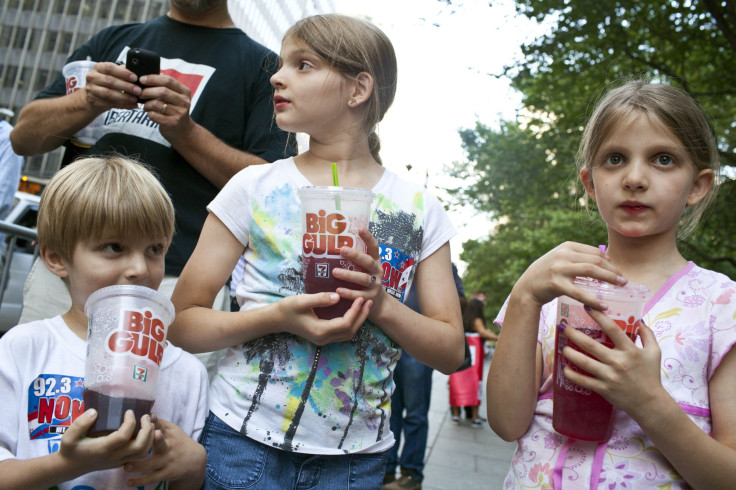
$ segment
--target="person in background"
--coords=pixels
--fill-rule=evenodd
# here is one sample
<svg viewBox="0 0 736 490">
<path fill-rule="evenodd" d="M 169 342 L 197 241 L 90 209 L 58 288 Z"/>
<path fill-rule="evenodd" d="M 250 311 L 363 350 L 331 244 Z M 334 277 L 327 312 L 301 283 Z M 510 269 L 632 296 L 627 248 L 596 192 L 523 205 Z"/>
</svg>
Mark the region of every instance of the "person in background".
<svg viewBox="0 0 736 490">
<path fill-rule="evenodd" d="M 471 294 L 470 299 L 475 299 L 480 300 L 485 306 L 487 299 L 487 295 L 485 291 L 481 290 L 476 290 Z"/>
<path fill-rule="evenodd" d="M 14 152 L 9 140 L 9 135 L 13 127 L 6 120 L 0 120 L 0 219 L 4 219 L 11 210 L 20 181 L 24 158 Z M 2 236 L 0 233 L 0 243 L 2 240 Z"/>
<path fill-rule="evenodd" d="M 398 65 L 392 43 L 382 31 L 365 20 L 334 14 L 306 17 L 290 28 L 282 41 L 279 70 L 273 77 L 276 122 L 283 130 L 309 134 L 309 150 L 267 166 L 250 166 L 233 177 L 209 206 L 210 212 L 195 250 L 183 272 L 172 299 L 176 307 L 176 319 L 169 330 L 173 342 L 193 351 L 229 348 L 210 389 L 211 411 L 201 439 L 209 454 L 206 485 L 219 488 L 263 488 L 376 489 L 382 486 L 388 452 L 395 440 L 389 426 L 392 375 L 403 348 L 418 360 L 444 372 L 453 372 L 464 359 L 460 309 L 452 276 L 450 238 L 456 233 L 442 205 L 422 187 L 404 180 L 381 165 L 377 127 L 395 97 Z M 366 252 L 343 246 L 339 254 L 361 269 L 333 268 L 333 278 L 356 285 L 317 294 L 305 294 L 302 273 L 302 238 L 293 231 L 301 228 L 299 189 L 309 185 L 324 186 L 333 184 L 333 163 L 337 166 L 340 186 L 370 189 L 374 196 L 370 226 L 357 232 L 366 245 Z M 245 260 L 244 276 L 236 290 L 240 312 L 213 311 L 209 305 L 242 256 Z M 343 317 L 319 320 L 312 308 L 335 305 L 342 298 L 353 304 Z M 415 285 L 423 316 L 404 305 L 405 294 Z"/>
<path fill-rule="evenodd" d="M 482 397 L 482 385 L 484 361 L 484 347 L 486 341 L 496 341 L 499 337 L 486 327 L 484 304 L 480 299 L 469 299 L 463 315 L 463 325 L 466 339 L 473 353 L 471 367 L 466 370 L 451 374 L 449 381 L 449 396 L 451 403 L 452 422 L 460 424 L 460 407 L 464 406 L 468 412 L 467 416 L 473 427 L 482 427 L 483 420 L 479 415 L 479 408 Z M 467 397 L 473 401 L 468 404 L 460 403 L 452 404 L 453 400 L 459 400 Z"/>
<path fill-rule="evenodd" d="M 39 252 L 46 266 L 62 279 L 72 299 L 71 308 L 63 314 L 14 327 L 0 338 L 0 466 L 1 488 L 24 489 L 46 488 L 99 490 L 132 487 L 151 489 L 199 489 L 204 479 L 206 452 L 196 440 L 202 430 L 206 414 L 208 381 L 204 367 L 191 355 L 170 344 L 164 348 L 152 415 L 144 415 L 140 421 L 141 430 L 132 438 L 137 422 L 130 409 L 120 429 L 107 436 L 91 438 L 84 436 L 99 415 L 95 409 L 82 410 L 88 320 L 83 309 L 88 298 L 95 290 L 118 284 L 132 284 L 156 289 L 164 274 L 164 257 L 174 230 L 174 210 L 169 197 L 155 177 L 145 167 L 122 157 L 83 158 L 64 168 L 53 177 L 41 197 L 38 219 Z"/>
<path fill-rule="evenodd" d="M 159 291 L 168 296 L 173 290 L 177 279 L 194 248 L 207 215 L 206 206 L 229 179 L 242 168 L 273 161 L 295 153 L 287 134 L 273 124 L 273 89 L 268 80 L 277 66 L 276 54 L 254 41 L 232 23 L 225 0 L 171 0 L 168 14 L 145 23 L 113 26 L 101 31 L 73 52 L 67 62 L 88 59 L 98 62 L 86 77 L 86 86 L 67 95 L 64 78 L 60 76 L 23 109 L 11 134 L 12 146 L 18 154 L 31 155 L 50 151 L 64 144 L 68 154 L 99 155 L 114 152 L 134 156 L 149 165 L 170 195 L 176 210 L 176 232 L 166 259 L 166 274 Z M 21 322 L 44 318 L 63 311 L 71 304 L 62 283 L 37 262 L 28 277 Z M 158 53 L 161 58 L 161 74 L 143 75 L 139 81 L 124 65 L 129 48 L 143 48 Z M 72 143 L 73 135 L 103 113 L 104 119 L 100 136 L 91 148 L 82 148 Z M 215 308 L 230 310 L 230 299 L 224 287 L 215 301 Z M 208 362 L 211 371 L 215 362 Z"/>
<path fill-rule="evenodd" d="M 490 362 L 493 352 L 495 348 L 495 340 L 488 340 L 483 343 L 484 354 Z M 483 290 L 475 290 L 471 295 L 470 299 L 475 299 L 480 300 L 483 304 L 485 306 L 487 302 L 487 293 Z M 470 406 L 465 406 L 465 415 L 468 420 L 475 420 Z M 482 372 L 480 378 L 482 382 Z M 480 420 L 485 420 L 482 416 Z"/>
<path fill-rule="evenodd" d="M 519 441 L 504 488 L 589 488 L 593 489 L 628 488 L 733 488 L 736 469 L 736 369 L 736 283 L 725 275 L 701 268 L 684 258 L 678 248 L 678 238 L 692 231 L 713 197 L 720 168 L 718 145 L 707 117 L 694 99 L 681 89 L 665 84 L 633 80 L 609 91 L 598 103 L 582 134 L 578 160 L 579 176 L 588 197 L 594 200 L 608 231 L 608 248 L 571 242 L 562 243 L 530 265 L 515 284 L 496 321 L 502 328 L 489 372 L 487 387 L 488 419 L 493 430 L 506 441 Z M 552 425 L 552 392 L 556 328 L 581 350 L 566 346 L 560 355 L 580 369 L 565 366 L 564 374 L 569 381 L 601 395 L 616 408 L 611 440 L 596 444 L 572 439 L 556 432 Z M 632 281 L 646 286 L 653 294 L 645 309 L 635 342 L 604 312 L 609 308 L 601 299 L 573 284 L 578 275 L 617 285 Z M 564 295 L 581 302 L 613 343 L 612 349 L 573 328 L 556 325 L 557 298 Z"/>
<path fill-rule="evenodd" d="M 3 119 L 0 123 L 0 220 L 4 220 L 11 210 L 15 199 L 15 194 L 19 186 L 22 169 L 24 162 L 24 158 L 14 152 L 9 140 L 9 135 L 13 127 Z M 4 253 L 4 245 L 5 235 L 0 232 L 0 253 Z M 12 117 L 12 112 L 6 109 L 2 113 Z M 0 264 L 7 258 L 3 255 L 0 259 Z"/>
<path fill-rule="evenodd" d="M 429 426 L 428 412 L 430 407 L 433 369 L 415 359 L 404 351 L 397 364 L 394 374 L 395 390 L 391 398 L 391 411 L 390 426 L 396 441 L 389 454 L 383 488 L 387 490 L 400 489 L 420 490 L 424 477 L 423 473 Z M 408 294 L 405 304 L 413 310 L 421 313 L 417 293 L 417 288 L 413 287 Z M 464 302 L 465 296 L 463 283 L 453 262 L 452 270 L 459 301 Z M 400 469 L 400 477 L 396 478 L 397 465 Z M 402 433 L 404 442 L 399 455 Z"/>
</svg>

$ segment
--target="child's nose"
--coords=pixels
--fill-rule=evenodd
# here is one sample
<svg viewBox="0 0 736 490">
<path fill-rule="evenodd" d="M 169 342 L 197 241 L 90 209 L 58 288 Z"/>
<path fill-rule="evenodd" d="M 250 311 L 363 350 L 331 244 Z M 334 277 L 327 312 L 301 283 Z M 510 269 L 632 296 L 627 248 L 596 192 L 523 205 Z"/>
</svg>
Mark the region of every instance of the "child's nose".
<svg viewBox="0 0 736 490">
<path fill-rule="evenodd" d="M 282 69 L 280 69 L 275 73 L 274 73 L 270 79 L 270 82 L 273 87 L 281 87 L 282 85 L 282 80 L 281 73 Z"/>
<path fill-rule="evenodd" d="M 148 264 L 146 259 L 143 253 L 133 253 L 129 258 L 127 263 L 126 274 L 129 277 L 144 277 L 148 275 Z"/>
<path fill-rule="evenodd" d="M 642 190 L 648 188 L 648 179 L 646 170 L 648 169 L 648 162 L 641 161 L 637 159 L 631 162 L 627 165 L 623 175 L 622 184 L 625 189 L 630 190 Z"/>
</svg>

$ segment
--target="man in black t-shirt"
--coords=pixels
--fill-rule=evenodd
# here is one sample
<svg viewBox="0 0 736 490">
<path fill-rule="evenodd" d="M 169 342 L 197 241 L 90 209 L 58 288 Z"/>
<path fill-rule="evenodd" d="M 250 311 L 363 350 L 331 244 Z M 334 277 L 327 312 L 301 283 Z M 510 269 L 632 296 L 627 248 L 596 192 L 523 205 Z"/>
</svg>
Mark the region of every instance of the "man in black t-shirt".
<svg viewBox="0 0 736 490">
<path fill-rule="evenodd" d="M 269 78 L 277 67 L 276 54 L 254 41 L 234 25 L 228 13 L 226 0 L 170 0 L 170 10 L 166 15 L 145 23 L 114 26 L 104 29 L 76 50 L 67 61 L 90 59 L 97 63 L 87 76 L 85 87 L 67 95 L 63 77 L 59 77 L 22 110 L 10 139 L 16 152 L 23 155 L 31 155 L 50 151 L 63 144 L 79 154 L 122 153 L 147 163 L 170 194 L 176 210 L 176 233 L 166 258 L 166 276 L 161 289 L 168 294 L 192 252 L 207 214 L 206 207 L 225 183 L 239 170 L 250 165 L 267 163 L 296 153 L 287 136 L 273 122 L 273 91 Z M 22 321 L 53 316 L 52 308 L 64 308 L 64 304 L 53 306 L 56 294 L 34 286 L 37 282 L 46 283 L 55 277 L 37 278 L 44 273 L 34 266 L 26 287 L 26 300 Z M 136 76 L 124 67 L 127 51 L 132 48 L 143 48 L 161 55 L 161 73 L 141 77 L 142 89 L 135 84 Z M 81 148 L 72 143 L 73 135 L 101 115 L 102 128 L 91 148 Z"/>
</svg>

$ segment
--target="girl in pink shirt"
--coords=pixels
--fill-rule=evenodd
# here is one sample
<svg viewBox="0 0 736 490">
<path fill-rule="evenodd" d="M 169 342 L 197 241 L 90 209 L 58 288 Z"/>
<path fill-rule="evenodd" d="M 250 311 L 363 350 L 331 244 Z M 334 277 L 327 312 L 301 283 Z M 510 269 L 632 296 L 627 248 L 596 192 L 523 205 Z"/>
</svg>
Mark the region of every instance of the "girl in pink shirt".
<svg viewBox="0 0 736 490">
<path fill-rule="evenodd" d="M 608 93 L 597 106 L 583 134 L 579 159 L 580 177 L 588 197 L 594 200 L 608 229 L 608 247 L 604 253 L 598 247 L 569 242 L 560 245 L 533 263 L 516 283 L 496 322 L 503 327 L 489 372 L 487 390 L 489 422 L 494 431 L 507 441 L 518 440 L 518 447 L 505 483 L 505 488 L 732 488 L 736 465 L 736 357 L 731 348 L 736 341 L 736 283 L 723 275 L 697 267 L 678 252 L 677 237 L 690 232 L 713 197 L 719 171 L 718 153 L 712 130 L 699 105 L 682 90 L 666 85 L 632 81 Z M 612 350 L 570 327 L 564 334 L 593 357 L 565 348 L 562 355 L 591 375 L 564 369 L 569 380 L 600 394 L 616 408 L 612 437 L 604 443 L 577 441 L 555 432 L 552 426 L 551 372 L 553 367 L 556 299 L 565 294 L 591 307 L 589 312 L 615 344 Z M 654 294 L 646 307 L 636 343 L 602 312 L 608 308 L 601 300 L 573 285 L 575 276 L 586 276 L 618 285 L 634 282 L 645 284 Z"/>
</svg>

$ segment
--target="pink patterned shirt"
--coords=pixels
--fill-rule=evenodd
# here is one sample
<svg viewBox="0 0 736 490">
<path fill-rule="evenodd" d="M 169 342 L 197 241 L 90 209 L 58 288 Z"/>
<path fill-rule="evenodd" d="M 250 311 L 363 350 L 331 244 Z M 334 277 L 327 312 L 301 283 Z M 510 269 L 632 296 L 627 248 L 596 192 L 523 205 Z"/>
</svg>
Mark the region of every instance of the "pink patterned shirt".
<svg viewBox="0 0 736 490">
<path fill-rule="evenodd" d="M 662 488 L 679 489 L 691 488 L 653 445 L 638 425 L 622 411 L 616 411 L 612 437 L 605 443 L 593 443 L 574 440 L 555 432 L 552 426 L 552 381 L 556 309 L 556 300 L 544 306 L 541 313 L 538 340 L 542 346 L 543 360 L 543 380 L 533 420 L 527 432 L 520 438 L 504 488 L 509 489 L 543 488 L 642 489 Z M 736 342 L 736 283 L 724 275 L 700 268 L 691 262 L 669 279 L 645 307 L 643 321 L 654 331 L 662 353 L 662 384 L 683 410 L 705 433 L 711 433 L 708 383 L 724 356 Z M 496 320 L 496 324 L 502 324 L 506 308 L 505 304 Z"/>
</svg>

